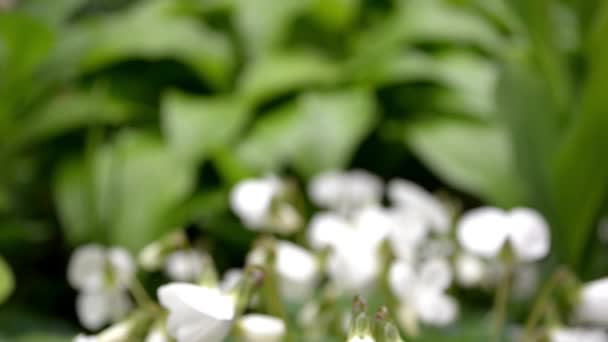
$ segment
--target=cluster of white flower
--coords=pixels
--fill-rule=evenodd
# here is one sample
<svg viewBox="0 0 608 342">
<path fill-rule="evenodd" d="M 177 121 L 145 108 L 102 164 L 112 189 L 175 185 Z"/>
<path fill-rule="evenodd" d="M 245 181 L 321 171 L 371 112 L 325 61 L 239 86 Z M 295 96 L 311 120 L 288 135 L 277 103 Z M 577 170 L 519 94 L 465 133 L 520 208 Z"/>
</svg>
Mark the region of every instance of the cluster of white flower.
<svg viewBox="0 0 608 342">
<path fill-rule="evenodd" d="M 77 341 L 117 342 L 144 339 L 148 342 L 167 342 L 173 338 L 180 342 L 221 341 L 231 333 L 244 342 L 293 340 L 288 327 L 297 323 L 307 340 L 323 340 L 323 333 L 338 321 L 345 322 L 342 333 L 348 341 L 402 341 L 393 322 L 385 326 L 389 337 L 375 338 L 360 326 L 361 314 L 333 309 L 344 297 L 382 292 L 393 300 L 397 325 L 410 335 L 419 334 L 420 324 L 438 327 L 454 324 L 459 318 L 460 306 L 454 294 L 456 289 L 493 291 L 506 282 L 516 298 L 529 299 L 537 293 L 540 276 L 538 263 L 550 253 L 550 229 L 542 216 L 531 208 L 516 208 L 509 211 L 491 207 L 474 208 L 458 218 L 456 210 L 415 183 L 401 179 L 394 179 L 385 184 L 379 177 L 362 170 L 326 172 L 312 179 L 307 190 L 311 203 L 320 210 L 309 216 L 305 199 L 295 183 L 275 176 L 245 180 L 235 186 L 230 195 L 230 206 L 245 227 L 261 234 L 246 257 L 244 269 L 227 270 L 220 282 L 211 255 L 190 242 L 183 232 L 172 233 L 148 245 L 138 255 L 139 264 L 144 271 L 163 271 L 170 282 L 157 288 L 158 306 L 137 281 L 135 263 L 125 250 L 86 244 L 76 250 L 68 267 L 68 280 L 80 292 L 77 299 L 77 312 L 83 326 L 95 332 L 110 322 L 115 324 L 93 336 L 78 335 Z M 608 335 L 601 329 L 608 326 L 608 279 L 601 279 L 584 285 L 572 282 L 570 326 L 554 323 L 543 329 L 552 342 L 587 341 L 608 341 Z M 261 296 L 251 291 L 260 281 L 260 272 L 265 279 Z M 284 302 L 298 310 L 285 317 Z M 530 334 L 536 329 L 533 323 L 525 334 Z M 132 298 L 138 304 L 133 309 Z"/>
</svg>

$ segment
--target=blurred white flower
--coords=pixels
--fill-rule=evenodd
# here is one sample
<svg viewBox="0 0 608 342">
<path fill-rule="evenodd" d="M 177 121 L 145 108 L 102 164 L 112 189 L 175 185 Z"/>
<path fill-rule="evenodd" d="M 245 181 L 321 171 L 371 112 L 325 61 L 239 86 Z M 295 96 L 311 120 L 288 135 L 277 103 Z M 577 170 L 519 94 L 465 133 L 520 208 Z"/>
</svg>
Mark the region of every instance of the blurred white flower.
<svg viewBox="0 0 608 342">
<path fill-rule="evenodd" d="M 97 330 L 109 322 L 114 322 L 124 317 L 132 306 L 130 298 L 126 292 L 135 274 L 135 265 L 133 259 L 125 249 L 113 247 L 109 248 L 94 244 L 89 244 L 76 248 L 69 261 L 67 275 L 69 283 L 76 289 L 80 291 L 76 301 L 76 311 L 82 325 L 91 330 Z"/>
<path fill-rule="evenodd" d="M 343 237 L 340 243 L 333 247 L 328 257 L 327 268 L 330 278 L 335 285 L 342 290 L 351 293 L 364 292 L 370 289 L 379 274 L 381 265 L 380 266 L 379 254 L 376 246 L 372 246 L 359 234 L 352 232 Z"/>
<path fill-rule="evenodd" d="M 203 287 L 186 283 L 171 283 L 158 288 L 158 297 L 162 306 L 169 310 L 169 316 L 167 322 L 168 333 L 179 342 L 220 342 L 228 335 L 236 313 L 236 300 L 234 296 L 222 292 L 217 288 Z"/>
<path fill-rule="evenodd" d="M 375 340 L 373 337 L 368 335 L 369 336 L 360 337 L 356 336 L 354 337 L 350 337 L 347 342 L 375 342 Z"/>
<path fill-rule="evenodd" d="M 322 212 L 314 215 L 309 223 L 308 234 L 308 240 L 312 248 L 318 250 L 328 247 L 334 246 L 339 243 L 344 236 L 348 235 L 353 228 L 350 222 L 339 215 L 331 212 Z"/>
<path fill-rule="evenodd" d="M 132 340 L 132 335 L 136 324 L 133 320 L 129 319 L 113 325 L 102 331 L 96 335 L 92 335 L 78 334 L 73 340 L 73 342 L 124 342 Z"/>
<path fill-rule="evenodd" d="M 309 298 L 316 285 L 319 275 L 319 265 L 314 255 L 307 250 L 289 241 L 279 240 L 274 244 L 275 250 L 274 269 L 278 278 L 280 290 L 282 297 L 290 301 L 299 302 Z M 267 263 L 267 257 L 265 247 L 260 246 L 251 250 L 247 257 L 247 263 L 251 265 L 263 265 Z"/>
<path fill-rule="evenodd" d="M 550 333 L 550 342 L 608 342 L 608 334 L 604 331 L 600 329 L 586 328 L 580 328 L 562 327 L 552 330 Z"/>
<path fill-rule="evenodd" d="M 242 270 L 237 268 L 233 268 L 226 271 L 221 281 L 220 285 L 220 289 L 223 291 L 229 291 L 233 289 L 238 283 L 242 278 L 243 274 Z"/>
<path fill-rule="evenodd" d="M 230 196 L 230 204 L 233 211 L 243 222 L 246 226 L 252 229 L 259 229 L 268 224 L 271 213 L 273 199 L 281 192 L 281 183 L 278 178 L 271 176 L 266 178 L 254 179 L 247 179 L 237 184 L 232 190 Z"/>
<path fill-rule="evenodd" d="M 140 266 L 147 271 L 155 271 L 161 269 L 164 263 L 167 254 L 176 249 L 183 248 L 187 243 L 187 237 L 185 233 L 182 229 L 177 229 L 167 234 L 158 240 L 154 241 L 146 246 L 138 253 L 137 258 Z"/>
<path fill-rule="evenodd" d="M 177 250 L 168 255 L 165 260 L 165 272 L 170 279 L 174 281 L 182 281 L 197 282 L 203 273 L 204 263 L 204 255 L 196 250 L 189 249 L 187 250 Z"/>
<path fill-rule="evenodd" d="M 247 314 L 240 319 L 238 324 L 243 342 L 278 342 L 282 341 L 286 333 L 286 328 L 285 324 L 281 319 L 271 316 L 259 314 Z"/>
<path fill-rule="evenodd" d="M 452 272 L 449 263 L 443 259 L 432 259 L 424 262 L 417 271 L 411 264 L 401 260 L 397 260 L 390 266 L 388 279 L 391 290 L 400 301 L 400 320 L 410 321 L 412 315 L 424 323 L 436 326 L 445 326 L 455 321 L 458 316 L 458 306 L 456 301 L 445 293 L 452 280 Z"/>
<path fill-rule="evenodd" d="M 278 178 L 274 176 L 267 176 L 269 177 L 254 179 L 247 179 L 237 184 L 232 190 L 230 196 L 230 204 L 233 211 L 242 221 L 245 226 L 253 230 L 264 230 L 281 233 L 292 233 L 300 227 L 302 219 L 299 212 L 289 202 L 276 202 L 284 194 L 286 190 L 285 184 Z"/>
<path fill-rule="evenodd" d="M 320 174 L 311 180 L 308 191 L 311 199 L 319 207 L 331 209 L 335 210 L 342 214 L 348 214 L 359 209 L 371 204 L 375 204 L 379 203 L 382 197 L 383 185 L 380 178 L 364 170 L 353 170 L 345 172 L 333 171 L 328 171 Z"/>
<path fill-rule="evenodd" d="M 78 335 L 74 337 L 73 342 L 96 342 L 98 341 L 96 336 L 92 336 L 83 334 L 78 334 Z"/>
<path fill-rule="evenodd" d="M 89 291 L 85 291 L 78 294 L 76 300 L 76 313 L 82 325 L 90 330 L 97 330 L 109 322 L 114 322 L 118 321 L 126 316 L 132 307 L 132 303 L 127 293 L 121 290 L 107 289 L 109 290 Z"/>
<path fill-rule="evenodd" d="M 460 286 L 468 288 L 480 285 L 484 279 L 486 270 L 486 266 L 480 258 L 467 253 L 457 255 L 454 266 L 456 280 Z"/>
<path fill-rule="evenodd" d="M 580 291 L 579 300 L 574 309 L 574 316 L 575 320 L 581 323 L 595 325 L 604 327 L 608 327 L 608 277 L 592 281 L 583 285 Z"/>
<path fill-rule="evenodd" d="M 543 217 L 537 212 L 528 208 L 516 208 L 508 212 L 492 207 L 484 207 L 468 211 L 458 223 L 458 239 L 462 246 L 469 252 L 487 258 L 496 258 L 508 240 L 515 256 L 519 261 L 530 262 L 542 259 L 549 253 L 550 245 L 549 227 Z"/>
<path fill-rule="evenodd" d="M 415 213 L 425 220 L 429 224 L 432 229 L 438 233 L 447 233 L 450 228 L 450 214 L 443 204 L 432 195 L 419 185 L 409 181 L 401 179 L 394 179 L 388 182 L 387 194 L 392 204 L 414 214 Z"/>
<path fill-rule="evenodd" d="M 279 241 L 276 245 L 276 252 L 275 269 L 280 282 L 280 289 L 281 293 L 286 299 L 296 301 L 301 301 L 309 298 L 316 287 L 319 273 L 319 266 L 317 261 L 311 253 L 303 248 L 290 242 L 284 241 Z"/>
</svg>

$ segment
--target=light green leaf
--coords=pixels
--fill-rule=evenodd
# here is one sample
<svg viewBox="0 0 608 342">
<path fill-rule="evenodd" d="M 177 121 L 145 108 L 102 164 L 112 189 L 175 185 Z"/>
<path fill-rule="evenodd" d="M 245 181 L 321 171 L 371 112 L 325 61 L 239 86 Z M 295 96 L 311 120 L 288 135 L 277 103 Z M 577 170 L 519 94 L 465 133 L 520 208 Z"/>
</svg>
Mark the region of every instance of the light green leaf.
<svg viewBox="0 0 608 342">
<path fill-rule="evenodd" d="M 223 34 L 212 30 L 196 19 L 175 13 L 176 2 L 164 0 L 152 0 L 138 3 L 128 10 L 109 16 L 104 17 L 97 21 L 89 23 L 91 44 L 90 49 L 83 62 L 85 69 L 90 70 L 99 68 L 125 59 L 142 58 L 154 60 L 164 58 L 173 58 L 188 65 L 200 76 L 215 86 L 225 86 L 235 64 L 233 50 L 228 37 Z"/>
<path fill-rule="evenodd" d="M 7 299 L 13 291 L 15 286 L 15 281 L 14 276 L 10 267 L 6 261 L 0 255 L 0 304 L 7 300 Z"/>
<path fill-rule="evenodd" d="M 313 0 L 313 13 L 324 26 L 334 30 L 343 30 L 350 27 L 357 17 L 361 8 L 362 0 Z"/>
<path fill-rule="evenodd" d="M 408 126 L 405 138 L 412 150 L 442 179 L 456 188 L 476 195 L 491 203 L 506 207 L 523 203 L 523 191 L 521 182 L 515 173 L 511 148 L 504 131 L 493 125 L 455 118 L 437 117 L 418 121 Z"/>
<path fill-rule="evenodd" d="M 115 206 L 111 219 L 110 242 L 125 246 L 135 251 L 159 236 L 168 229 L 173 228 L 166 226 L 169 215 L 193 191 L 194 179 L 194 170 L 178 160 L 171 150 L 157 139 L 138 133 L 128 132 L 118 137 L 116 144 L 117 162 L 116 168 L 112 176 L 112 181 Z"/>
<path fill-rule="evenodd" d="M 52 25 L 57 25 L 61 24 L 81 6 L 86 3 L 86 0 L 57 0 L 53 1 L 53 6 L 49 6 L 47 0 L 28 0 L 20 2 L 20 10 L 21 10 Z"/>
<path fill-rule="evenodd" d="M 195 96 L 173 91 L 164 96 L 162 102 L 162 128 L 170 146 L 182 160 L 195 163 L 201 162 L 205 157 L 231 142 L 242 129 L 249 117 L 249 112 L 238 98 L 228 97 L 211 97 Z"/>
<path fill-rule="evenodd" d="M 308 7 L 310 1 L 306 0 L 284 0 L 280 1 L 270 0 L 237 0 L 236 5 L 236 12 L 234 18 L 234 24 L 246 49 L 246 51 L 251 57 L 255 57 L 269 53 L 279 47 L 289 32 L 290 25 L 298 14 Z"/>
<path fill-rule="evenodd" d="M 369 91 L 360 89 L 348 89 L 324 93 L 309 93 L 301 95 L 297 100 L 281 107 L 257 121 L 252 131 L 243 141 L 237 151 L 239 158 L 254 169 L 262 171 L 275 170 L 286 163 L 291 161 L 298 172 L 305 176 L 309 176 L 324 169 L 344 167 L 349 160 L 354 150 L 372 127 L 375 121 L 375 102 Z"/>
<path fill-rule="evenodd" d="M 273 55 L 252 62 L 246 66 L 239 80 L 238 91 L 250 105 L 254 105 L 277 96 L 303 87 L 332 84 L 338 81 L 339 75 L 339 66 L 316 53 L 300 51 Z"/>
</svg>

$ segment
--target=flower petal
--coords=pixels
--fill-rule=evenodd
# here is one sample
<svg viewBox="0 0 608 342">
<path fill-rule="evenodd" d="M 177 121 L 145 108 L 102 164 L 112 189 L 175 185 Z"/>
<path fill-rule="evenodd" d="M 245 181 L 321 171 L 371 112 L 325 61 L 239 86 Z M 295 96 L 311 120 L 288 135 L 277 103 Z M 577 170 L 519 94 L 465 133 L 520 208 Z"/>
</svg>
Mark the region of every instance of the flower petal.
<svg viewBox="0 0 608 342">
<path fill-rule="evenodd" d="M 496 257 L 502 248 L 508 236 L 508 217 L 506 213 L 499 209 L 491 207 L 484 207 L 472 210 L 463 215 L 458 224 L 457 231 L 457 236 L 460 243 L 470 253 L 485 257 L 491 258 Z"/>
<path fill-rule="evenodd" d="M 509 215 L 509 223 L 510 229 L 509 236 L 512 248 L 519 260 L 530 262 L 536 261 L 547 256 L 550 249 L 550 239 L 549 228 L 547 223 L 540 213 L 534 210 L 526 208 L 514 208 Z"/>
</svg>

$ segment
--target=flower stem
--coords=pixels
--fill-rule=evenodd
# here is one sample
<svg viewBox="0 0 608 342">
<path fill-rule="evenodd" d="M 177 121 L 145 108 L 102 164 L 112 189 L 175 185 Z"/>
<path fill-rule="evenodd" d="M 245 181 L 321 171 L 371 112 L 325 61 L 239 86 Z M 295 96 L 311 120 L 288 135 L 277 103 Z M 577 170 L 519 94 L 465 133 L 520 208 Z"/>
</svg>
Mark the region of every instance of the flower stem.
<svg viewBox="0 0 608 342">
<path fill-rule="evenodd" d="M 533 306 L 533 308 L 526 322 L 524 336 L 524 341 L 534 341 L 533 336 L 534 329 L 543 316 L 549 305 L 549 301 L 554 290 L 559 286 L 561 282 L 568 274 L 568 269 L 562 267 L 556 270 L 545 284 L 541 290 Z"/>
<path fill-rule="evenodd" d="M 143 309 L 150 309 L 151 312 L 158 311 L 158 307 L 148 294 L 147 292 L 137 277 L 133 277 L 131 282 L 129 288 L 128 288 L 138 306 Z"/>
<path fill-rule="evenodd" d="M 512 274 L 512 265 L 508 263 L 504 274 L 497 290 L 494 301 L 493 316 L 493 332 L 491 341 L 498 342 L 502 341 L 502 336 L 507 313 L 508 305 Z"/>
</svg>

